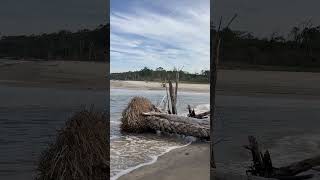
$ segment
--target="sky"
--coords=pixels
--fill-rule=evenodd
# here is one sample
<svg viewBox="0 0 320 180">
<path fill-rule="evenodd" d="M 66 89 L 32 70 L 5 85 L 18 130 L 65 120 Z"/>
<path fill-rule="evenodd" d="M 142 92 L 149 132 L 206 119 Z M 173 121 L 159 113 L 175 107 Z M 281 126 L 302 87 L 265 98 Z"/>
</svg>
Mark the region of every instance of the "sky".
<svg viewBox="0 0 320 180">
<path fill-rule="evenodd" d="M 296 26 L 308 20 L 312 20 L 313 24 L 320 25 L 320 13 L 319 9 L 320 5 L 320 0 L 212 0 L 213 4 L 212 13 L 215 24 L 218 24 L 219 18 L 222 16 L 225 23 L 237 12 L 238 16 L 231 26 L 232 29 L 242 30 L 251 32 L 255 35 L 259 37 L 269 37 L 273 33 L 277 33 L 286 36 L 293 26 Z"/>
<path fill-rule="evenodd" d="M 0 9 L 0 35 L 14 35 L 37 34 L 55 32 L 63 29 L 73 31 L 86 28 L 90 29 L 98 27 L 98 25 L 106 23 L 109 11 L 108 0 L 1 0 Z"/>
<path fill-rule="evenodd" d="M 110 40 L 111 72 L 120 72 L 140 70 L 145 67 L 153 69 L 159 67 L 163 67 L 164 69 L 171 70 L 175 67 L 193 73 L 209 69 L 210 59 L 210 0 L 198 0 L 200 1 L 189 0 L 110 0 L 110 23 L 111 27 L 110 36 Z"/>
</svg>

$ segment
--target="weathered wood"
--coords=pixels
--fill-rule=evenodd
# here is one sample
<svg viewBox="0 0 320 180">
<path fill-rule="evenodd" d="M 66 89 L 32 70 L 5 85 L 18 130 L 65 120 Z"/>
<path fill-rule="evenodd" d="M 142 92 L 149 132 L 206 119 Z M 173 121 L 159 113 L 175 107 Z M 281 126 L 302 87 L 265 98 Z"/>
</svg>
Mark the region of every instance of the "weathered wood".
<svg viewBox="0 0 320 180">
<path fill-rule="evenodd" d="M 188 106 L 188 113 L 189 111 L 188 117 L 194 117 L 195 116 L 195 112 L 193 108 L 193 110 L 191 110 L 191 106 L 189 104 Z"/>
<path fill-rule="evenodd" d="M 194 109 L 191 110 L 191 106 L 189 105 L 188 104 L 188 108 L 189 114 L 186 116 L 190 117 L 200 119 L 208 118 L 208 115 L 210 115 L 210 111 L 203 112 L 198 114 L 196 114 Z"/>
<path fill-rule="evenodd" d="M 215 105 L 216 82 L 217 80 L 217 67 L 219 59 L 220 45 L 221 40 L 220 37 L 220 30 L 222 19 L 221 17 L 218 30 L 215 37 L 214 42 L 212 37 L 211 39 L 210 37 L 210 62 L 211 60 L 210 67 L 210 105 L 211 103 L 210 109 L 212 113 L 210 117 L 210 128 L 211 126 L 210 133 L 210 169 L 215 168 L 216 168 L 215 162 L 214 159 L 214 150 L 213 152 L 214 142 L 213 138 L 214 136 L 214 129 L 213 131 L 214 125 Z M 213 27 L 211 27 L 211 34 L 213 34 Z"/>
<path fill-rule="evenodd" d="M 251 173 L 252 175 L 266 177 L 272 177 L 273 170 L 272 163 L 270 156 L 270 154 L 267 150 L 264 154 L 265 155 L 262 154 L 259 148 L 259 145 L 255 137 L 251 136 L 248 137 L 249 145 L 247 146 L 245 146 L 245 148 L 251 151 L 252 158 L 253 164 L 247 172 Z"/>
<path fill-rule="evenodd" d="M 172 81 L 170 79 L 169 81 L 169 93 L 171 102 L 172 114 L 177 114 L 176 103 L 176 98 L 175 94 L 176 94 L 173 89 Z"/>
<path fill-rule="evenodd" d="M 203 139 L 209 139 L 210 135 L 210 128 L 209 121 L 207 120 L 203 120 L 199 121 L 199 120 L 194 118 L 181 116 L 170 114 L 154 112 L 149 112 L 147 113 L 142 113 L 142 115 L 146 116 L 148 124 L 149 127 L 154 130 L 158 130 L 169 133 L 174 133 L 188 136 L 192 136 Z"/>
<path fill-rule="evenodd" d="M 170 114 L 163 113 L 159 112 L 149 112 L 147 113 L 142 113 L 142 115 L 147 116 L 154 116 L 170 120 L 171 121 L 184 123 L 197 124 L 202 125 L 200 126 L 208 127 L 209 129 L 210 123 L 209 125 L 209 120 L 207 119 L 200 120 L 195 118 L 181 116 Z"/>
<path fill-rule="evenodd" d="M 214 135 L 214 125 L 215 105 L 216 84 L 217 78 L 217 67 L 219 62 L 220 56 L 220 47 L 222 39 L 221 27 L 222 21 L 222 16 L 220 19 L 219 26 L 214 40 L 214 42 L 212 37 L 210 37 L 210 85 L 211 83 L 210 90 L 210 102 L 211 106 L 210 111 L 211 109 L 212 114 L 210 117 L 210 125 L 211 129 L 210 134 L 211 138 L 210 143 L 210 169 L 212 169 L 216 168 L 215 162 L 214 159 L 214 153 L 213 149 L 214 145 L 213 139 Z M 237 14 L 235 14 L 228 23 L 226 27 L 224 28 L 228 28 L 235 19 L 237 16 Z M 213 21 L 211 21 L 210 28 L 211 33 L 209 34 L 213 34 L 213 29 L 214 31 L 213 25 Z"/>
<path fill-rule="evenodd" d="M 146 116 L 148 124 L 149 127 L 154 130 L 158 130 L 169 133 L 174 133 L 188 136 L 192 136 L 197 137 L 203 139 L 209 139 L 210 135 L 210 128 L 208 124 L 202 123 L 199 122 L 192 118 L 166 114 L 152 115 L 148 114 Z"/>
<path fill-rule="evenodd" d="M 249 143 L 249 145 L 245 146 L 245 148 L 250 150 L 253 160 L 253 164 L 247 172 L 251 173 L 252 175 L 270 178 L 274 178 L 282 180 L 295 180 L 308 179 L 312 177 L 314 175 L 303 175 L 297 176 L 298 173 L 304 172 L 313 168 L 314 167 L 320 166 L 320 155 L 290 164 L 290 165 L 278 168 L 272 166 L 271 156 L 270 155 L 269 151 L 266 151 L 263 156 L 262 154 L 259 145 L 255 137 L 251 136 L 248 137 Z"/>
<path fill-rule="evenodd" d="M 302 172 L 304 172 L 313 168 L 313 167 L 320 166 L 320 155 L 318 156 L 317 156 L 293 163 L 287 166 L 281 167 L 280 168 L 275 170 L 275 173 L 280 176 L 289 176 L 298 174 Z"/>
<path fill-rule="evenodd" d="M 167 85 L 165 85 L 166 90 L 167 104 L 167 110 L 169 114 L 171 114 L 170 105 L 169 97 Z M 165 79 L 165 84 L 167 84 L 167 83 Z"/>
</svg>

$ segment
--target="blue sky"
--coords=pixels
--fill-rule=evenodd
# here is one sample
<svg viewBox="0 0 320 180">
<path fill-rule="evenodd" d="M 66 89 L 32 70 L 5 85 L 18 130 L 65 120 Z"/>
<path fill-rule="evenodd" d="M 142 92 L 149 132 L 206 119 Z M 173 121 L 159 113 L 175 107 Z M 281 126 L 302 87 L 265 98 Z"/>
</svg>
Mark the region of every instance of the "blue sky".
<svg viewBox="0 0 320 180">
<path fill-rule="evenodd" d="M 111 31 L 110 33 L 111 45 L 110 49 L 111 53 L 111 72 L 119 72 L 139 70 L 146 66 L 153 69 L 158 67 L 162 67 L 169 70 L 175 67 L 179 68 L 183 67 L 183 71 L 195 72 L 199 72 L 204 69 L 209 69 L 210 59 L 210 33 L 209 29 L 210 19 L 210 1 L 208 0 L 111 0 L 110 11 L 110 17 Z"/>
</svg>

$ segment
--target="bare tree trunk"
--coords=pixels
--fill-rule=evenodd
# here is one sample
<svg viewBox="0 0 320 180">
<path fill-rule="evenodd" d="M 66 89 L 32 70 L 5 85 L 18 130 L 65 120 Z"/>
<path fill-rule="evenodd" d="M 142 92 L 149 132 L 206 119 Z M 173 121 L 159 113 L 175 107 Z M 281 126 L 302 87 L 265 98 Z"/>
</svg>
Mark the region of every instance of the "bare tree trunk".
<svg viewBox="0 0 320 180">
<path fill-rule="evenodd" d="M 170 79 L 169 81 L 169 93 L 171 102 L 172 114 L 177 114 L 176 105 L 176 98 L 175 94 L 176 94 L 173 89 L 172 81 Z M 177 87 L 176 88 L 177 90 Z"/>
<path fill-rule="evenodd" d="M 215 107 L 215 100 L 216 90 L 217 72 L 217 68 L 219 61 L 220 46 L 222 39 L 222 35 L 220 30 L 222 21 L 222 17 L 221 17 L 214 41 L 212 37 L 210 37 L 210 62 L 211 60 L 210 67 L 210 75 L 211 73 L 210 82 L 211 86 L 210 87 L 210 109 L 211 113 L 210 120 L 210 159 L 210 168 L 212 169 L 216 168 L 214 157 L 214 153 L 213 148 L 214 144 L 215 144 L 213 140 L 214 134 L 214 127 Z M 226 28 L 228 28 L 237 16 L 237 14 L 235 14 L 231 19 L 227 25 Z M 214 31 L 213 26 L 213 22 L 211 21 L 210 27 L 210 31 L 211 31 L 210 35 L 212 35 Z"/>
<path fill-rule="evenodd" d="M 170 108 L 171 110 L 170 106 L 169 95 L 167 85 L 166 79 L 165 81 L 165 85 L 167 97 L 167 109 L 168 107 L 167 111 L 168 109 L 168 114 L 171 114 L 171 112 Z"/>
<path fill-rule="evenodd" d="M 210 81 L 211 86 L 210 87 L 210 109 L 211 113 L 210 120 L 210 168 L 216 168 L 214 157 L 214 153 L 213 149 L 214 143 L 214 127 L 215 107 L 215 95 L 216 91 L 217 71 L 217 65 L 219 57 L 220 43 L 220 38 L 219 33 L 220 29 L 220 25 L 219 24 L 219 28 L 216 34 L 214 41 L 212 39 L 214 38 L 210 38 L 211 43 L 210 47 L 211 51 L 210 55 L 211 57 L 210 69 L 211 73 Z M 211 31 L 211 36 L 213 33 L 213 31 Z M 221 21 L 220 19 L 220 23 L 221 25 Z M 215 40 L 215 44 L 214 42 Z"/>
<path fill-rule="evenodd" d="M 179 79 L 179 71 L 177 71 L 176 74 L 176 81 L 175 94 L 175 101 L 177 98 L 178 87 Z"/>
</svg>

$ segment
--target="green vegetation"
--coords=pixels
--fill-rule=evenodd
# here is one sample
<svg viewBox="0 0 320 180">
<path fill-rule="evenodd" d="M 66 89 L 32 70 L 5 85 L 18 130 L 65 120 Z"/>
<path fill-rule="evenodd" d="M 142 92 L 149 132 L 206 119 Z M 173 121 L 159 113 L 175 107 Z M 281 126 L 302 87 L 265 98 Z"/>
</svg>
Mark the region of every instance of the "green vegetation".
<svg viewBox="0 0 320 180">
<path fill-rule="evenodd" d="M 109 25 L 101 25 L 95 29 L 91 30 L 84 29 L 76 32 L 72 32 L 63 30 L 57 33 L 46 34 L 25 36 L 26 35 L 16 36 L 3 36 L 0 40 L 0 58 L 27 59 L 63 60 L 93 61 L 106 61 L 109 47 Z"/>
<path fill-rule="evenodd" d="M 281 36 L 276 33 L 273 33 L 270 38 L 260 38 L 254 37 L 250 32 L 237 31 L 226 28 L 222 30 L 223 40 L 221 43 L 221 49 L 220 56 L 221 60 L 220 65 L 224 67 L 232 66 L 256 68 L 260 66 L 263 69 L 271 69 L 265 66 L 281 66 L 292 70 L 305 69 L 320 69 L 320 26 L 315 26 L 309 22 L 301 25 L 301 27 L 293 27 L 286 37 Z M 216 30 L 212 27 L 211 32 L 213 35 L 210 37 L 215 37 Z M 281 70 L 285 68 L 277 68 Z"/>
<path fill-rule="evenodd" d="M 146 67 L 138 71 L 133 71 L 118 73 L 111 73 L 110 75 L 110 79 L 113 80 L 126 80 L 145 81 L 160 81 L 162 82 L 166 80 L 171 79 L 176 76 L 176 70 L 168 71 L 167 71 L 161 67 L 157 68 L 153 70 Z M 209 83 L 210 81 L 210 74 L 209 70 L 202 70 L 201 73 L 196 73 L 192 74 L 185 71 L 180 70 L 179 73 L 179 77 L 180 81 L 184 82 L 203 83 Z"/>
</svg>

